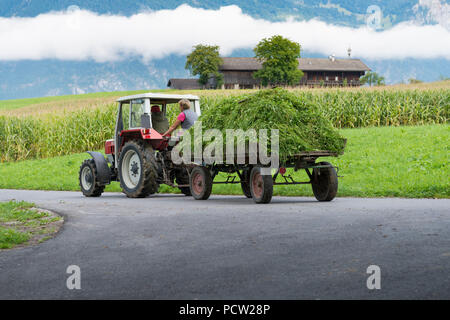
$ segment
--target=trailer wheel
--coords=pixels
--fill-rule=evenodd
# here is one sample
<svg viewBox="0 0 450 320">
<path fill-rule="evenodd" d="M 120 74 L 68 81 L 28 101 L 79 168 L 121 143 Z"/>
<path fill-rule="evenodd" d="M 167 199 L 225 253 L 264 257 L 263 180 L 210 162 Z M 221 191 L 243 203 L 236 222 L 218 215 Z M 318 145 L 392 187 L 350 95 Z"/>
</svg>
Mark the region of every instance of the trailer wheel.
<svg viewBox="0 0 450 320">
<path fill-rule="evenodd" d="M 192 170 L 190 178 L 190 190 L 193 197 L 197 200 L 207 200 L 210 196 L 212 189 L 212 178 L 209 170 L 205 167 L 201 166 L 197 166 Z"/>
<path fill-rule="evenodd" d="M 186 170 L 188 169 L 184 168 L 176 172 L 176 183 L 179 185 L 188 185 L 190 184 L 188 171 Z M 187 196 L 191 196 L 192 195 L 190 189 L 190 187 L 179 187 L 179 189 L 183 194 Z"/>
<path fill-rule="evenodd" d="M 124 146 L 120 154 L 118 165 L 118 169 L 120 184 L 123 192 L 130 198 L 142 198 L 157 192 L 159 188 L 159 184 L 157 182 L 157 164 L 153 148 L 142 141 L 129 141 Z"/>
<path fill-rule="evenodd" d="M 97 169 L 95 163 L 93 159 L 88 159 L 83 162 L 80 168 L 79 175 L 79 183 L 82 193 L 87 197 L 99 197 L 103 192 L 106 186 L 98 184 L 97 175 Z"/>
<path fill-rule="evenodd" d="M 250 187 L 251 193 L 253 200 L 257 203 L 270 203 L 273 193 L 273 180 L 271 175 L 262 175 L 260 167 L 255 167 L 251 170 L 250 177 Z"/>
<path fill-rule="evenodd" d="M 247 198 L 252 198 L 252 196 L 250 188 L 250 169 L 245 169 L 242 171 L 242 175 L 241 175 L 243 180 L 241 180 L 241 187 L 244 194 Z"/>
<path fill-rule="evenodd" d="M 320 162 L 319 165 L 326 165 L 331 166 L 326 168 L 313 168 L 312 188 L 315 198 L 319 201 L 330 201 L 334 199 L 337 193 L 338 187 L 338 179 L 336 171 L 334 167 L 332 167 L 330 163 L 326 162 Z"/>
</svg>

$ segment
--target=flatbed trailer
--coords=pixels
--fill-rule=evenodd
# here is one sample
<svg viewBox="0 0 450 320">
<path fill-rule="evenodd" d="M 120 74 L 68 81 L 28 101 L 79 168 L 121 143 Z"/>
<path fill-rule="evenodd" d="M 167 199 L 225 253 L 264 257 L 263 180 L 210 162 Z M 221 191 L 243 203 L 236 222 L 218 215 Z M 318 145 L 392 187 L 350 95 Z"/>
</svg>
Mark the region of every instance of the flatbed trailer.
<svg viewBox="0 0 450 320">
<path fill-rule="evenodd" d="M 273 193 L 273 186 L 282 185 L 292 185 L 311 184 L 314 195 L 318 201 L 329 201 L 333 200 L 337 193 L 338 185 L 338 168 L 327 162 L 316 162 L 317 158 L 322 157 L 337 157 L 338 154 L 328 151 L 312 151 L 308 152 L 303 152 L 287 157 L 278 168 L 270 170 L 271 174 L 263 174 L 262 168 L 266 166 L 259 164 L 247 164 L 250 163 L 248 153 L 245 157 L 244 164 L 237 164 L 237 160 L 230 164 L 209 164 L 201 163 L 193 164 L 189 171 L 189 186 L 193 197 L 198 200 L 207 200 L 211 194 L 213 184 L 240 184 L 243 192 L 246 197 L 251 198 L 257 203 L 270 203 Z M 291 174 L 287 174 L 287 168 L 291 168 L 295 171 L 304 170 L 309 178 L 309 181 L 295 181 Z M 220 172 L 229 174 L 225 181 L 213 181 Z"/>
</svg>

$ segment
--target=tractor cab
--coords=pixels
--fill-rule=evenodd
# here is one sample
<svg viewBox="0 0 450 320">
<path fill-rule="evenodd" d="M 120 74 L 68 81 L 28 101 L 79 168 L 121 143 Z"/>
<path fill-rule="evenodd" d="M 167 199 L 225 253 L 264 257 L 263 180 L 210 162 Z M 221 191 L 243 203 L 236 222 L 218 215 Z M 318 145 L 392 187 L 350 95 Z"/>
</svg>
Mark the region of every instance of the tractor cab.
<svg viewBox="0 0 450 320">
<path fill-rule="evenodd" d="M 118 110 L 114 138 L 106 141 L 105 146 L 106 159 L 100 152 L 88 151 L 92 158 L 84 161 L 80 168 L 79 178 L 81 190 L 84 195 L 90 197 L 96 197 L 101 195 L 106 185 L 114 181 L 120 182 L 122 190 L 128 197 L 145 197 L 158 191 L 160 184 L 166 184 L 170 186 L 179 188 L 184 195 L 190 195 L 189 175 L 186 167 L 172 163 L 170 159 L 170 147 L 177 143 L 180 135 L 172 134 L 175 138 L 162 135 L 169 129 L 169 124 L 174 122 L 180 111 L 178 102 L 183 99 L 189 100 L 192 111 L 201 116 L 199 97 L 192 95 L 178 95 L 158 93 L 145 93 L 118 98 Z"/>
<path fill-rule="evenodd" d="M 114 141 L 114 155 L 118 158 L 118 154 L 125 143 L 131 139 L 137 139 L 150 140 L 152 147 L 156 150 L 163 150 L 170 144 L 174 144 L 178 138 L 172 138 L 170 142 L 168 137 L 161 136 L 169 127 L 179 113 L 178 102 L 183 99 L 189 100 L 193 111 L 199 116 L 201 115 L 199 97 L 192 95 L 177 95 L 157 93 L 145 93 L 141 94 L 123 97 L 118 99 L 118 113 Z M 109 141 L 109 148 L 107 151 L 111 149 L 112 141 Z"/>
</svg>

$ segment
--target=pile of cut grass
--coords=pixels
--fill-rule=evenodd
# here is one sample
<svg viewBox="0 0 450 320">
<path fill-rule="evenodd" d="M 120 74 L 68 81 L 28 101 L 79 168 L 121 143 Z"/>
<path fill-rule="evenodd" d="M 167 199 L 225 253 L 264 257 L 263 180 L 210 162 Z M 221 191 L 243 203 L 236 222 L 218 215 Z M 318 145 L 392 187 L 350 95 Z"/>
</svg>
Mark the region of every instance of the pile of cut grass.
<svg viewBox="0 0 450 320">
<path fill-rule="evenodd" d="M 270 131 L 274 129 L 279 130 L 279 154 L 281 159 L 305 151 L 328 150 L 340 154 L 344 152 L 345 140 L 332 125 L 331 121 L 324 117 L 320 110 L 307 101 L 301 99 L 293 93 L 281 88 L 274 89 L 261 90 L 253 94 L 247 94 L 225 98 L 204 110 L 200 119 L 203 133 L 211 129 L 221 130 L 224 135 L 223 146 L 225 153 L 227 140 L 226 130 L 230 129 L 247 131 L 253 129 L 257 135 L 263 129 Z M 195 128 L 191 128 L 190 132 L 194 139 L 199 139 L 195 135 Z M 246 135 L 246 141 L 257 141 Z M 272 151 L 269 135 L 268 151 Z M 239 143 L 239 139 L 234 139 L 235 144 Z M 208 144 L 203 141 L 203 145 Z"/>
</svg>

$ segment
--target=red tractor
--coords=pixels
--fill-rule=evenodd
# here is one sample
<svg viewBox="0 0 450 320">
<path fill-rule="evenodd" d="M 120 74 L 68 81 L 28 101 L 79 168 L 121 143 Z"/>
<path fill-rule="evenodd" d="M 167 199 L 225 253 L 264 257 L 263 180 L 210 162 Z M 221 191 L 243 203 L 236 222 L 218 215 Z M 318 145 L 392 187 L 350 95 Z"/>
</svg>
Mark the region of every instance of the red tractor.
<svg viewBox="0 0 450 320">
<path fill-rule="evenodd" d="M 315 162 L 320 157 L 337 157 L 338 154 L 328 151 L 320 151 L 302 152 L 288 156 L 274 172 L 264 173 L 262 161 L 252 164 L 246 160 L 244 164 L 219 162 L 209 164 L 203 159 L 198 160 L 192 159 L 190 163 L 177 165 L 171 159 L 171 150 L 179 140 L 161 136 L 170 127 L 166 117 L 167 107 L 177 108 L 176 103 L 182 99 L 189 100 L 193 111 L 199 116 L 200 112 L 199 98 L 191 95 L 176 95 L 149 93 L 120 98 L 114 139 L 106 141 L 105 146 L 106 159 L 101 153 L 88 151 L 92 158 L 84 161 L 80 169 L 79 178 L 81 190 L 86 197 L 97 197 L 101 195 L 106 185 L 114 181 L 119 181 L 123 192 L 129 197 L 136 198 L 148 196 L 157 192 L 161 183 L 178 188 L 186 195 L 191 195 L 197 200 L 205 200 L 209 198 L 213 184 L 240 184 L 244 195 L 257 203 L 270 203 L 275 185 L 297 185 L 310 184 L 317 201 L 332 201 L 336 195 L 338 188 L 337 167 L 327 162 Z M 309 181 L 295 181 L 291 175 L 286 172 L 287 167 L 296 171 L 305 169 Z M 228 176 L 225 181 L 213 181 L 220 173 Z M 153 107 L 158 110 L 152 113 Z"/>
<path fill-rule="evenodd" d="M 105 187 L 113 181 L 119 181 L 123 192 L 129 197 L 134 198 L 146 197 L 157 192 L 160 184 L 166 184 L 173 187 L 177 187 L 186 195 L 191 196 L 188 168 L 184 165 L 175 165 L 170 159 L 170 150 L 179 140 L 161 136 L 170 127 L 166 115 L 169 107 L 178 110 L 177 102 L 183 99 L 189 100 L 193 111 L 200 117 L 200 105 L 198 96 L 188 95 L 178 95 L 154 93 L 146 93 L 118 98 L 118 111 L 114 139 L 107 140 L 105 144 L 106 159 L 100 152 L 88 151 L 92 158 L 84 161 L 80 167 L 79 180 L 82 193 L 88 197 L 97 197 L 101 195 Z M 159 111 L 152 112 L 156 106 Z"/>
</svg>

